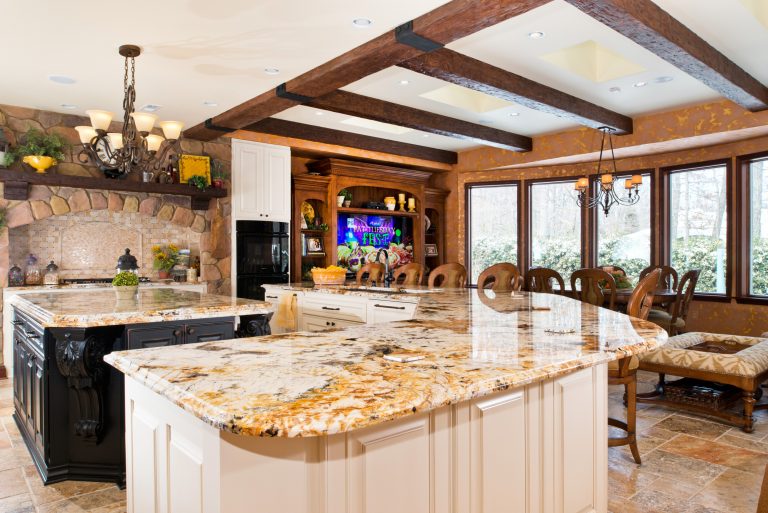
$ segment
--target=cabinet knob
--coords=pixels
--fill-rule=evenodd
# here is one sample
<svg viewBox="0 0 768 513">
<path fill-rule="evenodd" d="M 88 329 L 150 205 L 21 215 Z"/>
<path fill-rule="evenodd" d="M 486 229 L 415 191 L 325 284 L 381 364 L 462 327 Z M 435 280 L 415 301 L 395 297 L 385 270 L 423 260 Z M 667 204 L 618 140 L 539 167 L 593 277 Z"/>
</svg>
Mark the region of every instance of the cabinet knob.
<svg viewBox="0 0 768 513">
<path fill-rule="evenodd" d="M 173 331 L 173 335 L 177 337 L 181 336 L 182 333 L 181 330 L 177 329 Z"/>
<path fill-rule="evenodd" d="M 188 335 L 189 334 L 193 334 L 195 333 L 195 329 L 191 327 L 190 326 L 187 330 Z"/>
</svg>

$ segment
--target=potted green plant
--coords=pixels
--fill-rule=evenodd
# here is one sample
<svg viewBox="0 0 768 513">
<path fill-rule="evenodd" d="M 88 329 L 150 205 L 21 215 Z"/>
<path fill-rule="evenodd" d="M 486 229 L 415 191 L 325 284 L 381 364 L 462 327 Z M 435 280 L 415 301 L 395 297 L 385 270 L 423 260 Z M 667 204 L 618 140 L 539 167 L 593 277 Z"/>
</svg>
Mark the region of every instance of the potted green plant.
<svg viewBox="0 0 768 513">
<path fill-rule="evenodd" d="M 154 246 L 152 249 L 154 259 L 153 266 L 158 272 L 158 276 L 161 280 L 170 278 L 171 269 L 179 262 L 179 249 L 175 244 L 170 244 L 166 246 Z"/>
<path fill-rule="evenodd" d="M 204 190 L 208 187 L 208 183 L 205 177 L 200 175 L 193 175 L 188 180 L 188 184 L 199 189 L 200 191 Z"/>
<path fill-rule="evenodd" d="M 138 289 L 139 281 L 139 277 L 134 272 L 128 271 L 122 271 L 116 275 L 112 282 L 118 300 L 129 300 L 134 298 Z"/>
<path fill-rule="evenodd" d="M 217 189 L 223 188 L 224 180 L 223 166 L 221 162 L 212 158 L 211 162 L 212 168 L 212 186 Z"/>
<path fill-rule="evenodd" d="M 5 153 L 4 165 L 9 166 L 16 160 L 21 158 L 24 163 L 32 167 L 39 173 L 45 173 L 47 169 L 55 165 L 65 158 L 65 152 L 69 147 L 63 137 L 56 133 L 48 134 L 34 128 L 30 128 L 22 138 L 23 142 Z"/>
<path fill-rule="evenodd" d="M 344 196 L 344 201 L 343 203 L 344 207 L 350 207 L 351 205 L 352 196 L 351 192 L 346 189 L 345 188 L 342 192 Z"/>
<path fill-rule="evenodd" d="M 342 189 L 338 194 L 336 198 L 337 200 L 337 207 L 342 207 L 344 202 L 346 198 L 346 193 L 347 193 L 346 189 Z"/>
</svg>

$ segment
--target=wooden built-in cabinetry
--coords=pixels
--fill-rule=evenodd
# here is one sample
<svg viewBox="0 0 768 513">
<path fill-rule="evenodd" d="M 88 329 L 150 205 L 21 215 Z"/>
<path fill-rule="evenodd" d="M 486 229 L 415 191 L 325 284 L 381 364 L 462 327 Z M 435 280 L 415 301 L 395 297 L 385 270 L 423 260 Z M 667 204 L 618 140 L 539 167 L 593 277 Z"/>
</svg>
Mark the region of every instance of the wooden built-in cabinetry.
<svg viewBox="0 0 768 513">
<path fill-rule="evenodd" d="M 312 174 L 293 176 L 292 276 L 298 282 L 310 266 L 325 266 L 337 263 L 337 226 L 338 214 L 345 213 L 403 216 L 413 218 L 413 238 L 414 260 L 431 268 L 443 263 L 444 243 L 444 204 L 448 191 L 427 187 L 432 172 L 330 158 L 314 162 L 306 165 Z M 301 227 L 303 202 L 310 203 L 316 212 L 330 228 L 325 232 L 313 232 L 303 231 L 305 235 L 322 236 L 326 255 L 302 256 L 302 232 Z M 362 206 L 369 202 L 382 202 L 387 195 L 397 197 L 400 192 L 415 199 L 415 213 L 408 212 L 367 209 Z M 352 194 L 352 204 L 348 207 L 337 207 L 336 197 L 344 188 Z M 425 258 L 424 243 L 437 245 L 439 254 L 435 257 Z M 430 218 L 431 229 L 425 231 L 425 215 Z"/>
</svg>

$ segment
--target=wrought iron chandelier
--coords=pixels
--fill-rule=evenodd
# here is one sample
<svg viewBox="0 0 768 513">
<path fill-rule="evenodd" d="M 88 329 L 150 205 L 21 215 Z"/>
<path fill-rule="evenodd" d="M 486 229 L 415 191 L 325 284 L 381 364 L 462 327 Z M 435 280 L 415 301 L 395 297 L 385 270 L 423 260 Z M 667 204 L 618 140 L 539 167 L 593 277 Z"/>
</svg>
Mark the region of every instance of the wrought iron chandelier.
<svg viewBox="0 0 768 513">
<path fill-rule="evenodd" d="M 123 45 L 119 47 L 119 54 L 125 58 L 124 72 L 123 127 L 121 133 L 107 132 L 114 113 L 102 110 L 87 110 L 86 114 L 90 117 L 91 126 L 76 126 L 83 148 L 77 156 L 81 163 L 91 163 L 98 166 L 108 177 L 117 178 L 134 172 L 153 174 L 160 169 L 171 151 L 177 148 L 182 136 L 183 123 L 178 121 L 164 121 L 159 123 L 165 137 L 150 133 L 157 119 L 154 114 L 143 112 L 135 112 L 135 58 L 140 55 L 141 49 L 134 45 Z"/>
<path fill-rule="evenodd" d="M 633 175 L 629 178 L 624 179 L 623 188 L 628 192 L 623 198 L 617 191 L 616 163 L 612 139 L 614 129 L 605 126 L 598 129 L 602 132 L 600 152 L 597 170 L 599 178 L 599 187 L 595 191 L 594 197 L 589 196 L 589 177 L 579 178 L 573 187 L 577 193 L 576 201 L 580 207 L 591 208 L 601 207 L 606 217 L 611 209 L 615 204 L 626 206 L 634 205 L 640 200 L 639 191 L 643 178 L 640 174 Z M 605 149 L 606 137 L 611 153 L 612 171 L 603 169 L 603 156 Z"/>
</svg>

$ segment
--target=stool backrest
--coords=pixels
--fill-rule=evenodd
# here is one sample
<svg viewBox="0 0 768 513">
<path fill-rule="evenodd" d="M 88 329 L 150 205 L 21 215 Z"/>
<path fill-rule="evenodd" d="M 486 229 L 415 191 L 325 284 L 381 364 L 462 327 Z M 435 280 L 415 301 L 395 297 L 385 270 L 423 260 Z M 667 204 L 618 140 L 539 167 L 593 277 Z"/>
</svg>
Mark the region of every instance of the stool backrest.
<svg viewBox="0 0 768 513">
<path fill-rule="evenodd" d="M 362 285 L 364 278 L 366 285 L 372 285 L 381 284 L 383 281 L 385 271 L 385 267 L 382 263 L 372 262 L 366 264 L 360 268 L 356 274 L 356 285 Z M 365 279 L 366 274 L 368 279 Z"/>
<path fill-rule="evenodd" d="M 508 263 L 499 263 L 489 267 L 480 273 L 477 283 L 477 288 L 482 289 L 489 288 L 494 291 L 502 292 L 507 291 L 516 291 L 521 289 L 522 285 L 522 281 L 520 273 L 518 269 L 514 264 Z"/>
<path fill-rule="evenodd" d="M 556 271 L 552 269 L 543 267 L 529 268 L 525 275 L 525 289 L 531 292 L 550 293 L 555 293 L 553 286 L 553 281 L 557 282 L 559 286 L 559 293 L 565 292 L 565 285 L 562 276 Z"/>
<path fill-rule="evenodd" d="M 430 288 L 462 288 L 466 286 L 466 281 L 467 275 L 466 270 L 462 264 L 458 263 L 449 263 L 436 267 L 429 275 L 428 284 Z"/>
<path fill-rule="evenodd" d="M 615 305 L 616 291 L 616 284 L 613 276 L 607 272 L 601 269 L 580 269 L 571 274 L 571 288 L 576 299 L 597 306 L 605 306 L 606 299 L 608 299 L 608 308 L 613 310 Z"/>
<path fill-rule="evenodd" d="M 675 302 L 672 307 L 672 325 L 679 318 L 685 321 L 687 318 L 688 310 L 694 294 L 696 285 L 700 274 L 700 270 L 690 270 L 683 275 L 680 281 Z"/>
<path fill-rule="evenodd" d="M 414 262 L 398 267 L 393 273 L 394 283 L 399 285 L 410 286 L 416 286 L 421 285 L 425 271 L 425 269 L 423 265 Z"/>
<path fill-rule="evenodd" d="M 676 270 L 669 266 L 652 266 L 647 267 L 640 272 L 639 279 L 641 280 L 648 274 L 654 270 L 658 269 L 662 272 L 659 276 L 658 288 L 664 288 L 676 290 L 678 286 L 678 274 Z"/>
<path fill-rule="evenodd" d="M 651 309 L 653 305 L 654 295 L 655 290 L 658 286 L 658 281 L 662 271 L 659 269 L 655 269 L 644 277 L 638 284 L 633 291 L 627 304 L 627 315 L 640 319 L 647 320 Z"/>
</svg>

